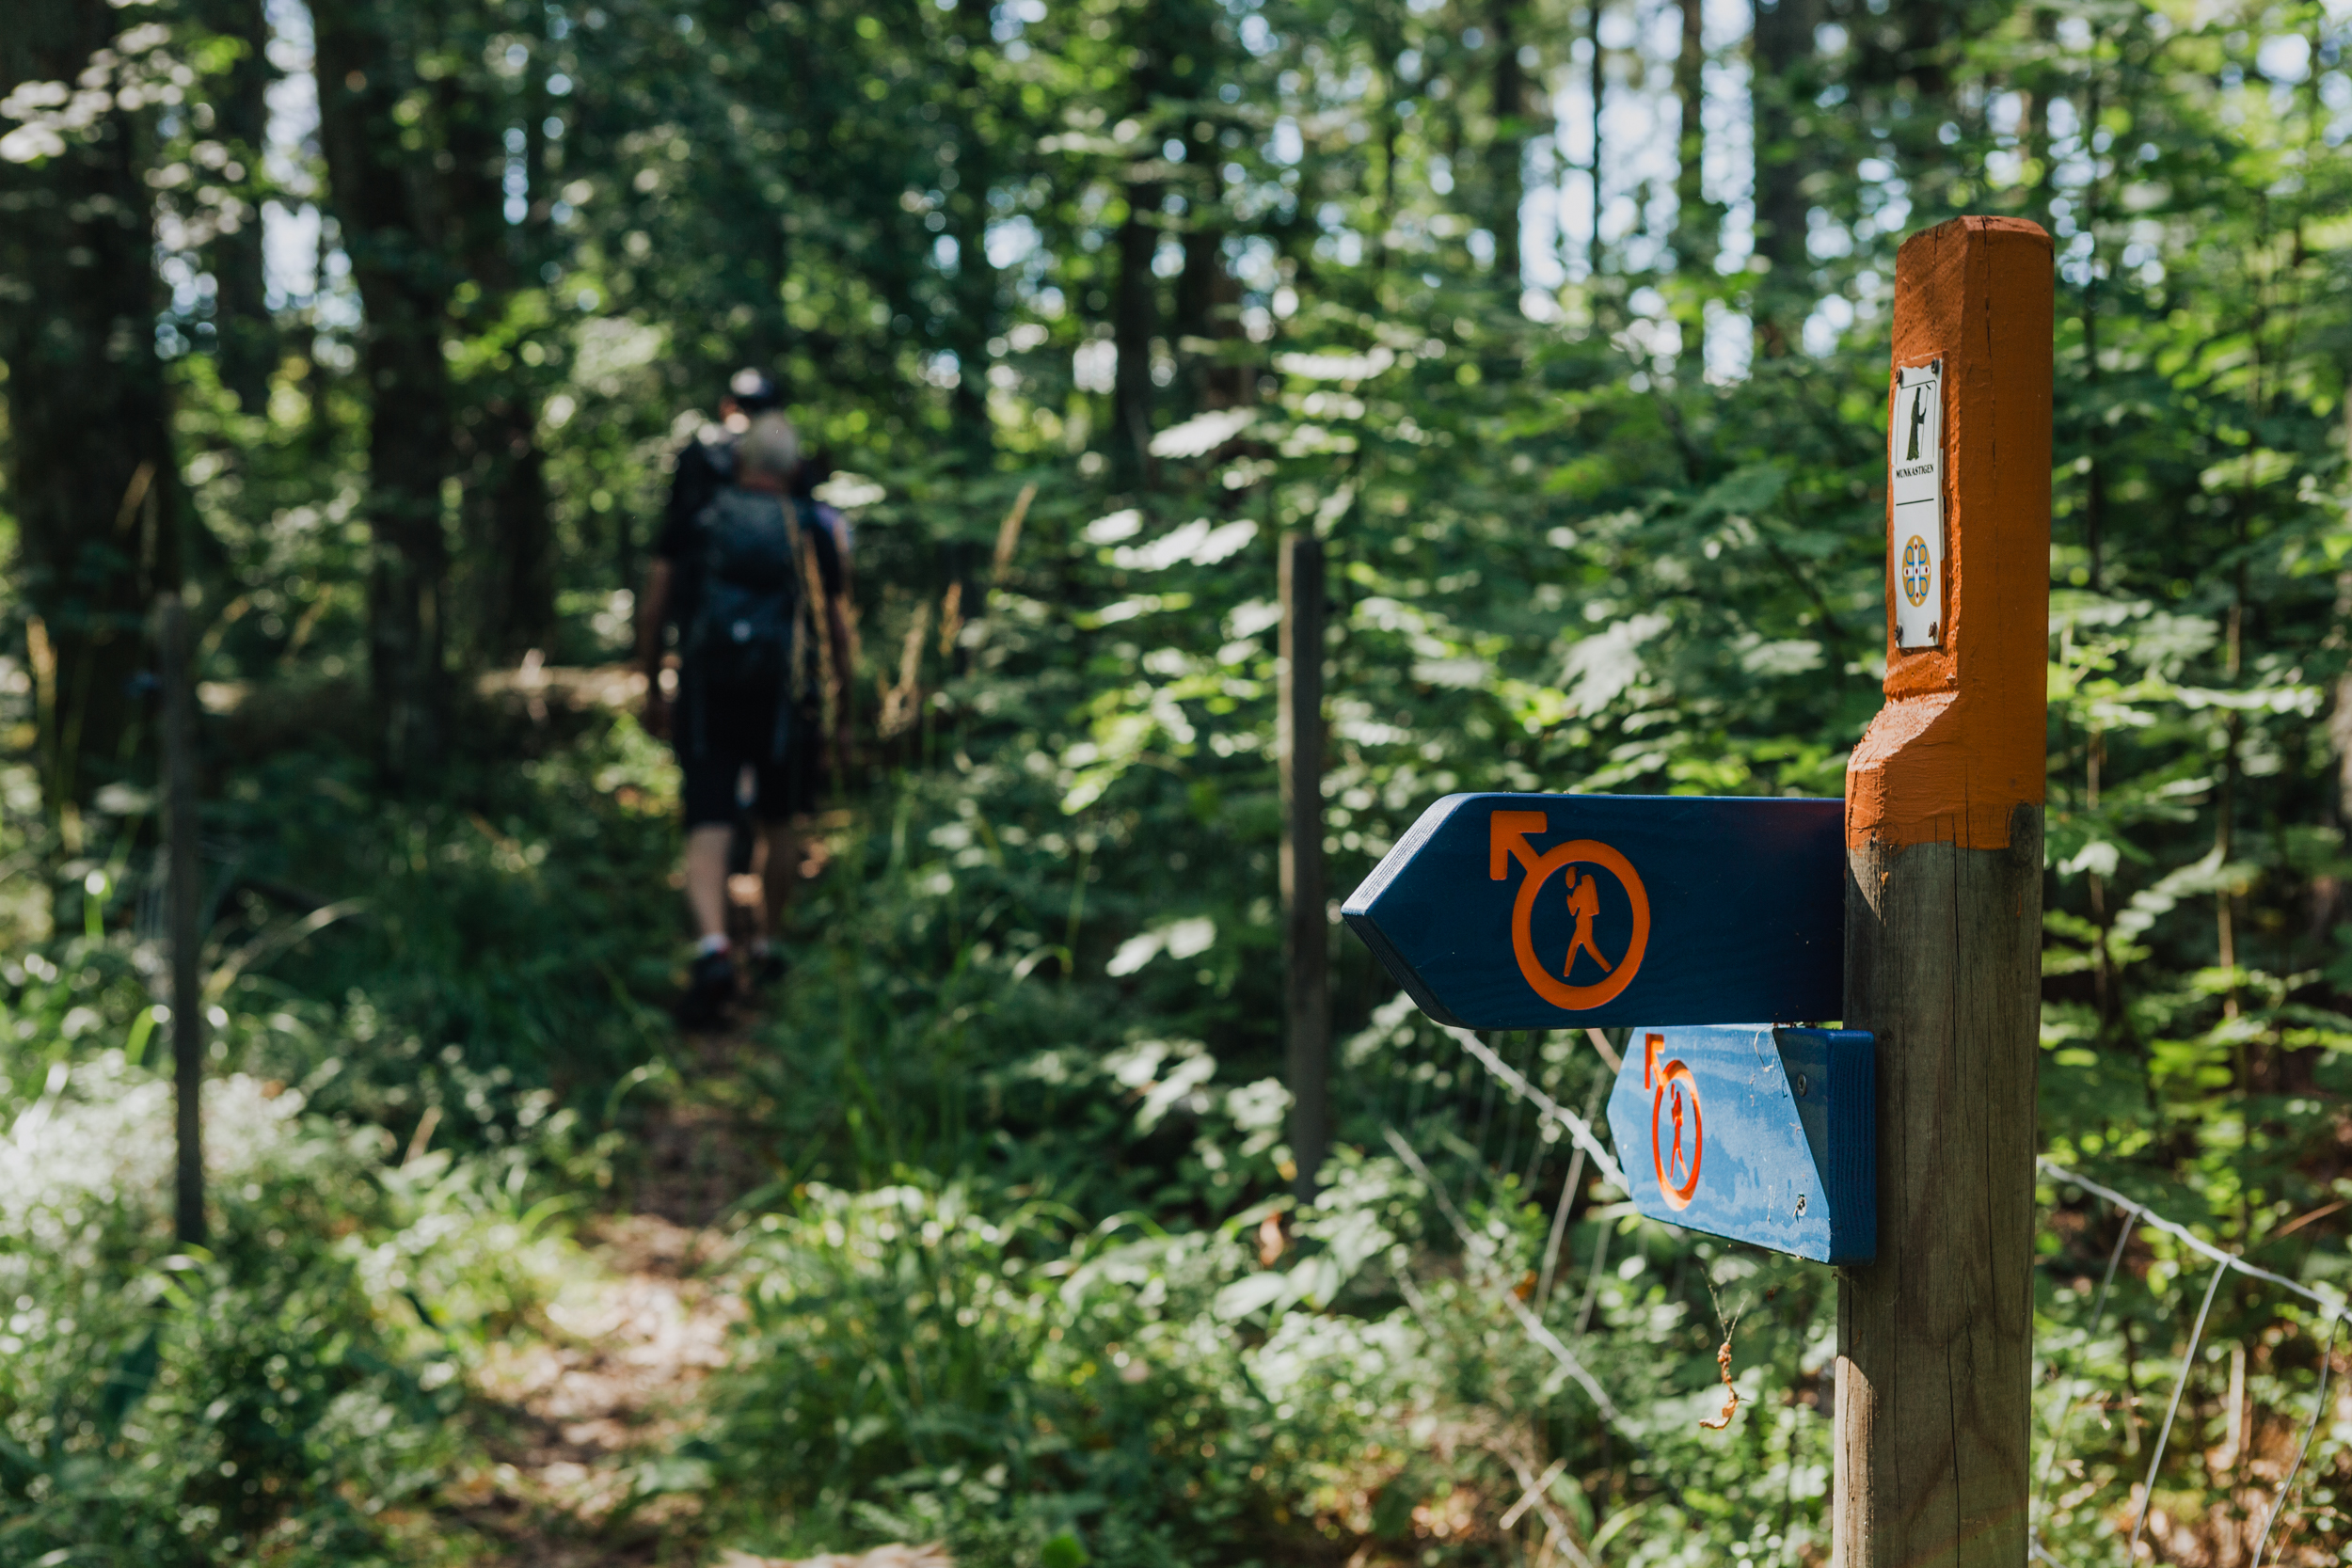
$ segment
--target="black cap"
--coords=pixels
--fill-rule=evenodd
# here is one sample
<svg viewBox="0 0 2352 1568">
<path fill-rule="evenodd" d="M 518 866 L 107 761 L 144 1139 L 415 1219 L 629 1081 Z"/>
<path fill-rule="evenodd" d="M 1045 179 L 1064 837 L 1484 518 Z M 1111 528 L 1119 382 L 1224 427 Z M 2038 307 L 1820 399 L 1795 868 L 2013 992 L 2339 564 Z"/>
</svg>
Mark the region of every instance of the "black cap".
<svg viewBox="0 0 2352 1568">
<path fill-rule="evenodd" d="M 745 368 L 735 372 L 729 379 L 728 394 L 746 413 L 758 413 L 777 407 L 783 402 L 781 389 L 772 376 L 758 368 Z"/>
</svg>

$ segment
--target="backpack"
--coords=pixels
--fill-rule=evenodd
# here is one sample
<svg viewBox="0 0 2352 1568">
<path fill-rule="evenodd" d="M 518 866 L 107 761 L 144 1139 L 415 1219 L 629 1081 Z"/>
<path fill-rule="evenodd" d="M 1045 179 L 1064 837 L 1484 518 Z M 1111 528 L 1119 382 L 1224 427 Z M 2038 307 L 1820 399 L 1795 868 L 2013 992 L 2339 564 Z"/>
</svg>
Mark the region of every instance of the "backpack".
<svg viewBox="0 0 2352 1568">
<path fill-rule="evenodd" d="M 683 641 L 684 656 L 706 682 L 725 689 L 785 689 L 797 685 L 798 626 L 802 598 L 801 516 L 787 498 L 727 485 L 713 497 L 696 520 L 701 546 L 699 591 L 693 615 Z"/>
</svg>

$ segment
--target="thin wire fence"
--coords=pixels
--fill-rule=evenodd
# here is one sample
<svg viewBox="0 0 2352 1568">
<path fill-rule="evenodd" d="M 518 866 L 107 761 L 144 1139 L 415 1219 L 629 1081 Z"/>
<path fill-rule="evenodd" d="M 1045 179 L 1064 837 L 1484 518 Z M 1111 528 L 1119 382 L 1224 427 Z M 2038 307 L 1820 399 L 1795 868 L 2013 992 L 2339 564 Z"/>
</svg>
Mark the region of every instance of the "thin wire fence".
<svg viewBox="0 0 2352 1568">
<path fill-rule="evenodd" d="M 2194 1234 L 2185 1226 L 2086 1176 L 2044 1157 L 2036 1162 L 2042 1175 L 2093 1195 L 2125 1216 L 2095 1299 L 2086 1342 L 2095 1338 L 2104 1322 L 2117 1268 L 2136 1227 L 2163 1232 L 2215 1265 L 2194 1321 L 2160 1431 L 2141 1483 L 2126 1549 L 2127 1559 L 2136 1560 L 2153 1507 L 2160 1473 L 2216 1299 L 2226 1277 L 2234 1272 L 2289 1292 L 2317 1308 L 2329 1326 L 2322 1350 L 2312 1413 L 2288 1468 L 2267 1508 L 2249 1568 L 2259 1568 L 2325 1415 L 2335 1348 L 2346 1312 L 2345 1300 L 2256 1265 Z M 2037 1531 L 2047 1520 L 2047 1492 L 2051 1478 L 2060 1470 L 2074 1416 L 2093 1384 L 2078 1375 L 2062 1402 L 2043 1461 L 2042 1481 L 2036 1491 Z M 2037 1560 L 2071 1568 L 2050 1554 L 2037 1535 L 2032 1545 Z"/>
<path fill-rule="evenodd" d="M 1594 1117 L 1608 1081 L 1599 1079 L 1582 1115 L 1562 1104 L 1470 1030 L 1448 1027 L 1443 1030 L 1488 1077 L 1484 1097 L 1498 1086 L 1536 1114 L 1538 1148 L 1565 1133 L 1576 1150 L 1550 1225 L 1533 1308 L 1523 1289 L 1507 1280 L 1495 1239 L 1478 1232 L 1420 1149 L 1390 1120 L 1381 1127 L 1387 1145 L 1430 1193 L 1469 1259 L 1475 1284 L 1517 1324 L 1529 1342 L 1557 1363 L 1588 1397 L 1607 1426 L 1645 1460 L 1650 1451 L 1589 1366 L 1544 1320 L 1568 1211 L 1588 1165 L 1612 1187 L 1629 1194 L 1620 1164 L 1597 1132 Z M 2159 1434 L 2136 1491 L 2125 1560 L 2137 1560 L 2166 1456 L 2220 1286 L 2233 1273 L 2285 1291 L 2317 1310 L 2328 1324 L 2312 1404 L 2287 1468 L 2264 1513 L 2249 1568 L 2260 1568 L 2303 1471 L 2326 1412 L 2334 1354 L 2349 1309 L 2344 1297 L 2264 1268 L 2199 1236 L 2182 1224 L 2075 1170 L 2045 1158 L 2036 1162 L 2042 1176 L 2098 1198 L 2124 1217 L 2121 1231 L 2108 1254 L 2083 1339 L 2090 1345 L 2106 1324 L 2119 1272 L 2134 1234 L 2157 1231 L 2215 1264 L 2188 1335 Z M 2058 1568 L 2081 1568 L 2058 1557 L 2042 1533 L 2050 1520 L 2049 1488 L 2062 1473 L 2075 1418 L 2096 1388 L 2097 1380 L 2081 1370 L 2059 1383 L 2061 1393 L 2043 1448 L 2032 1501 L 2031 1558 Z M 1486 1098 L 1479 1144 L 1466 1150 L 1485 1164 L 1484 1132 L 1493 1119 L 1491 1098 Z M 1571 1338 L 1583 1339 L 1591 1295 L 1589 1289 Z M 1411 1280 L 1399 1278 L 1418 1314 L 1422 1308 Z M 1556 1548 L 1585 1560 L 1573 1539 L 1563 1539 Z M 1541 1060 L 1540 1037 L 1525 1053 L 1531 1068 Z M 1540 1157 L 1530 1162 L 1521 1193 L 1531 1190 Z M 1672 1480 L 1651 1465 L 1652 1479 L 1672 1491 Z M 1595 1284 L 1605 1255 L 1596 1243 Z M 1490 1178 L 1512 1174 L 1509 1158 Z"/>
</svg>

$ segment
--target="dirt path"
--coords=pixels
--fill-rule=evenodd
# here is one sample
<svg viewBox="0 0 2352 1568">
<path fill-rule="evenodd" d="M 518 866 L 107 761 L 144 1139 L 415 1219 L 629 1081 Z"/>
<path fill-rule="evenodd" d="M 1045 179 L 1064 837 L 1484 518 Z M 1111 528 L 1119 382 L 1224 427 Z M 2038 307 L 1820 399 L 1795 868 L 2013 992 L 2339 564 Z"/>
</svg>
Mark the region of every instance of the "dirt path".
<svg viewBox="0 0 2352 1568">
<path fill-rule="evenodd" d="M 715 1562 L 722 1568 L 794 1567 L 719 1547 L 702 1523 L 698 1481 L 673 1456 L 704 1417 L 704 1386 L 724 1361 L 743 1305 L 728 1266 L 736 1252 L 733 1208 L 782 1175 L 761 1104 L 739 1068 L 759 1045 L 760 1013 L 747 1006 L 724 1032 L 680 1037 L 660 1091 L 638 1104 L 615 1209 L 581 1227 L 574 1267 L 542 1315 L 494 1348 L 473 1380 L 487 1461 L 442 1490 L 442 1505 L 493 1548 L 483 1560 L 505 1568 L 684 1568 Z M 860 1556 L 812 1559 L 806 1568 L 952 1568 L 936 1547 L 889 1546 Z"/>
<path fill-rule="evenodd" d="M 661 1460 L 699 1418 L 699 1397 L 708 1373 L 724 1360 L 726 1337 L 740 1305 L 715 1266 L 723 1262 L 727 1243 L 718 1233 L 640 1213 L 604 1219 L 583 1231 L 580 1269 L 546 1308 L 547 1331 L 516 1336 L 495 1347 L 474 1381 L 500 1415 L 486 1441 L 491 1462 L 463 1478 L 443 1496 L 479 1532 L 505 1547 L 489 1561 L 556 1568 L 696 1561 L 702 1554 L 693 1494 L 665 1489 Z"/>
<path fill-rule="evenodd" d="M 758 1020 L 746 1016 L 726 1034 L 685 1038 L 667 1097 L 644 1108 L 621 1212 L 603 1214 L 580 1227 L 576 1265 L 538 1321 L 493 1348 L 473 1382 L 489 1417 L 481 1431 L 489 1460 L 443 1491 L 443 1503 L 496 1548 L 486 1561 L 516 1568 L 578 1568 L 703 1562 L 708 1551 L 691 1477 L 664 1473 L 678 1442 L 701 1420 L 704 1383 L 727 1354 L 727 1337 L 742 1307 L 725 1266 L 735 1251 L 725 1212 L 771 1177 L 730 1068 Z"/>
</svg>

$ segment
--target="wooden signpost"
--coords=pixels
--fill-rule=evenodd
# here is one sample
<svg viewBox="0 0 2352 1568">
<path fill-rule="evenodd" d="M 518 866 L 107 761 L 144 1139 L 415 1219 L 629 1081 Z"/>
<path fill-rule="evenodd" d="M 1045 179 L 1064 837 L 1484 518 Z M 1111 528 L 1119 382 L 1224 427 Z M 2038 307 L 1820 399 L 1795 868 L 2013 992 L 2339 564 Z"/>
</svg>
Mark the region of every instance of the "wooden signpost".
<svg viewBox="0 0 2352 1568">
<path fill-rule="evenodd" d="M 1285 534 L 1280 546 L 1279 589 L 1283 614 L 1279 631 L 1278 750 L 1282 822 L 1279 871 L 1284 931 L 1287 1069 L 1293 1101 L 1290 1118 L 1295 1192 L 1302 1201 L 1311 1200 L 1328 1141 L 1328 927 L 1323 877 L 1322 701 L 1325 590 L 1322 544 L 1309 533 Z"/>
<path fill-rule="evenodd" d="M 203 1245 L 207 1239 L 200 1109 L 205 1040 L 199 958 L 200 889 L 199 820 L 197 808 L 195 664 L 186 608 L 175 592 L 158 597 L 155 623 L 162 700 L 160 735 L 165 776 L 163 822 L 167 855 L 165 887 L 171 991 L 171 1034 L 174 1066 L 176 1157 L 176 1233 L 183 1244 Z"/>
<path fill-rule="evenodd" d="M 1832 1560 L 1836 1568 L 2020 1568 L 2027 1560 L 2030 1291 L 2038 1038 L 2052 388 L 2053 252 L 2046 233 L 2024 220 L 1965 217 L 1912 237 L 1899 251 L 1888 398 L 1885 704 L 1851 757 L 1845 801 L 1464 794 L 1435 803 L 1345 904 L 1344 918 L 1426 1013 L 1471 1029 L 1635 1024 L 1610 1106 L 1612 1130 L 1635 1205 L 1652 1217 L 1840 1266 Z M 1839 1030 L 1772 1026 L 1837 1018 Z"/>
<path fill-rule="evenodd" d="M 1968 217 L 1911 237 L 1898 254 L 1890 393 L 1886 701 L 1848 766 L 1845 1022 L 1879 1038 L 1879 1257 L 1840 1277 L 1833 1561 L 1840 1568 L 2020 1568 L 2027 1555 L 2030 1302 L 2038 1037 L 2052 397 L 2053 255 L 2047 235 L 2024 220 Z M 1910 443 L 1915 422 L 1935 462 L 1932 508 L 1920 504 Z"/>
</svg>

